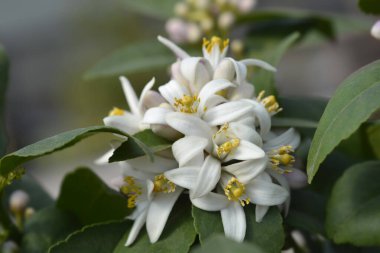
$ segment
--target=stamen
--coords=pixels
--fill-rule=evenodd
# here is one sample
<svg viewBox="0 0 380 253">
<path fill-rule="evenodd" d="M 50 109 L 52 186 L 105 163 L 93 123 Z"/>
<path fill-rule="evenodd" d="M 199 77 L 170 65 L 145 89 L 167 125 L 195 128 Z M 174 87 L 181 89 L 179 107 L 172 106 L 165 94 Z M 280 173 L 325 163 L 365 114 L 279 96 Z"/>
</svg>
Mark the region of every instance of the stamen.
<svg viewBox="0 0 380 253">
<path fill-rule="evenodd" d="M 155 176 L 154 182 L 154 187 L 153 191 L 156 192 L 170 193 L 175 191 L 176 185 L 172 182 L 167 179 L 162 173 L 161 175 Z"/>
<path fill-rule="evenodd" d="M 294 151 L 290 145 L 286 145 L 288 146 L 283 146 L 278 149 L 271 152 L 269 156 L 272 167 L 275 171 L 281 174 L 288 173 L 292 172 L 291 168 L 295 162 Z M 282 168 L 284 166 L 287 168 Z"/>
<path fill-rule="evenodd" d="M 224 143 L 217 148 L 217 154 L 219 158 L 223 158 L 221 157 L 229 153 L 239 146 L 240 142 L 240 139 L 236 138 L 234 138 Z"/>
<path fill-rule="evenodd" d="M 125 184 L 120 188 L 120 192 L 125 195 L 128 199 L 128 205 L 127 203 L 128 208 L 134 208 L 136 205 L 136 201 L 139 195 L 140 196 L 142 193 L 142 189 L 140 186 L 136 185 L 136 183 L 134 178 L 130 176 L 128 176 L 123 179 L 126 184 Z"/>
<path fill-rule="evenodd" d="M 239 201 L 242 206 L 244 206 L 250 203 L 250 199 L 247 197 L 243 199 L 242 198 L 245 194 L 245 185 L 240 182 L 234 177 L 232 177 L 228 182 L 227 186 L 224 189 L 225 194 L 230 201 Z"/>
<path fill-rule="evenodd" d="M 208 53 L 212 53 L 211 52 L 214 46 L 218 46 L 220 50 L 220 52 L 223 52 L 224 49 L 228 47 L 229 43 L 229 39 L 222 40 L 220 37 L 214 36 L 210 39 L 212 40 L 209 40 L 205 38 L 203 38 L 203 47 L 205 47 Z"/>
<path fill-rule="evenodd" d="M 196 96 L 198 95 L 191 96 L 187 95 L 183 95 L 181 99 L 175 98 L 175 100 L 174 107 L 181 112 L 186 113 L 196 113 L 198 108 L 198 103 L 199 105 L 200 99 Z"/>
<path fill-rule="evenodd" d="M 264 97 L 265 93 L 265 91 L 261 91 L 257 97 L 257 101 L 262 103 L 265 107 L 269 113 L 277 113 L 283 110 L 280 108 L 275 96 L 271 95 L 266 97 Z"/>
<path fill-rule="evenodd" d="M 124 110 L 117 107 L 115 107 L 109 112 L 109 116 L 122 116 L 126 113 L 125 112 Z"/>
</svg>

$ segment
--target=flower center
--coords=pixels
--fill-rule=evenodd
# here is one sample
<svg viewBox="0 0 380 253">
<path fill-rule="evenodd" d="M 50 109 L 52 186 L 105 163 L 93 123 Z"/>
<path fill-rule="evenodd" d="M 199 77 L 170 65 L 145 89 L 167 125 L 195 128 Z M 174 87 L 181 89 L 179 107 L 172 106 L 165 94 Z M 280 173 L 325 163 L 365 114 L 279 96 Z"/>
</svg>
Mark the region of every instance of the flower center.
<svg viewBox="0 0 380 253">
<path fill-rule="evenodd" d="M 220 50 L 220 52 L 224 52 L 223 51 L 229 44 L 229 39 L 222 40 L 220 37 L 214 36 L 210 39 L 212 40 L 209 40 L 205 38 L 203 38 L 203 47 L 205 47 L 208 53 L 212 53 L 211 52 L 214 46 L 218 46 Z"/>
<path fill-rule="evenodd" d="M 121 193 L 128 197 L 128 208 L 134 208 L 136 205 L 136 201 L 139 195 L 140 196 L 142 193 L 142 188 L 138 185 L 136 183 L 133 177 L 129 176 L 128 176 L 124 178 L 124 180 L 125 184 L 120 188 Z"/>
<path fill-rule="evenodd" d="M 294 151 L 290 145 L 286 145 L 288 146 L 283 146 L 276 150 L 273 150 L 269 156 L 270 157 L 270 161 L 272 165 L 272 168 L 281 174 L 286 173 L 288 173 L 292 171 L 292 170 L 288 168 L 291 168 L 295 162 Z M 285 169 L 281 168 L 281 166 L 283 166 L 288 167 Z"/>
<path fill-rule="evenodd" d="M 125 112 L 124 110 L 117 107 L 115 107 L 109 112 L 109 116 L 122 116 L 126 113 Z"/>
<path fill-rule="evenodd" d="M 154 182 L 154 187 L 153 191 L 155 192 L 159 192 L 170 193 L 175 191 L 176 185 L 172 182 L 167 179 L 162 173 L 161 175 L 155 176 Z"/>
<path fill-rule="evenodd" d="M 186 113 L 196 113 L 198 108 L 198 105 L 200 101 L 198 97 L 196 95 L 192 96 L 187 95 L 183 95 L 181 99 L 175 98 L 175 100 L 174 107 L 181 112 Z"/>
<path fill-rule="evenodd" d="M 269 113 L 273 112 L 276 113 L 281 111 L 283 109 L 281 108 L 280 108 L 278 103 L 275 97 L 276 96 L 271 95 L 266 97 L 264 97 L 265 93 L 265 91 L 261 91 L 258 96 L 257 99 L 257 101 L 261 102 L 265 107 L 266 109 Z"/>
<path fill-rule="evenodd" d="M 222 145 L 218 146 L 217 150 L 217 154 L 219 158 L 228 154 L 232 151 L 239 146 L 240 142 L 240 139 L 236 138 L 232 139 L 223 143 Z"/>
<path fill-rule="evenodd" d="M 243 196 L 244 198 L 245 192 L 245 186 L 234 177 L 232 177 L 228 182 L 227 186 L 224 189 L 225 194 L 230 201 L 239 201 L 242 206 L 246 206 L 245 205 L 250 203 L 250 199 L 247 197 L 242 199 Z"/>
</svg>

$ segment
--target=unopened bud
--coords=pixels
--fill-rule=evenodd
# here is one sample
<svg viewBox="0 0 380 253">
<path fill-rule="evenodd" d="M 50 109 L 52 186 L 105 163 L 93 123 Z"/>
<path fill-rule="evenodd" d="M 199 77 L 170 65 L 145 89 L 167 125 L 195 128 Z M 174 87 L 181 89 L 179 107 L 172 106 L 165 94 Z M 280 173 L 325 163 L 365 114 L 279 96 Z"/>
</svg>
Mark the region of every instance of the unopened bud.
<svg viewBox="0 0 380 253">
<path fill-rule="evenodd" d="M 220 64 L 219 64 L 215 70 L 213 79 L 225 79 L 230 81 L 234 81 L 233 80 L 235 76 L 235 68 L 233 63 L 228 59 L 223 59 Z"/>
<path fill-rule="evenodd" d="M 194 0 L 194 5 L 199 9 L 204 10 L 208 8 L 210 4 L 210 1 L 208 0 Z"/>
<path fill-rule="evenodd" d="M 188 25 L 182 20 L 177 18 L 173 18 L 173 19 L 168 20 L 165 26 L 165 28 L 171 39 L 178 43 L 182 43 L 187 41 L 187 33 Z"/>
<path fill-rule="evenodd" d="M 177 16 L 181 16 L 182 17 L 186 15 L 188 13 L 189 9 L 189 8 L 187 4 L 183 2 L 180 2 L 176 4 L 174 8 L 174 11 Z"/>
<path fill-rule="evenodd" d="M 28 207 L 27 209 L 26 207 L 25 214 L 25 219 L 30 219 L 35 213 L 35 212 L 34 208 Z"/>
<path fill-rule="evenodd" d="M 207 32 L 211 30 L 214 26 L 214 22 L 212 18 L 210 17 L 206 17 L 201 20 L 200 25 L 203 31 Z"/>
<path fill-rule="evenodd" d="M 231 43 L 231 50 L 233 53 L 233 54 L 237 55 L 241 55 L 243 53 L 244 47 L 244 43 L 240 40 L 233 40 Z"/>
<path fill-rule="evenodd" d="M 254 9 L 257 3 L 257 1 L 255 0 L 240 0 L 239 2 L 238 0 L 237 6 L 238 10 L 242 13 L 247 13 Z"/>
<path fill-rule="evenodd" d="M 231 12 L 225 12 L 221 14 L 218 19 L 218 25 L 220 28 L 225 30 L 228 29 L 234 24 L 235 20 L 235 15 Z"/>
<path fill-rule="evenodd" d="M 29 195 L 23 191 L 22 190 L 19 190 L 15 191 L 11 194 L 9 202 L 10 202 L 10 210 L 14 213 L 19 213 L 24 211 L 27 206 L 29 202 Z"/>
<path fill-rule="evenodd" d="M 380 40 L 380 20 L 378 20 L 373 26 L 371 30 L 371 35 L 375 38 Z"/>
<path fill-rule="evenodd" d="M 187 38 L 189 42 L 194 43 L 200 41 L 202 34 L 200 27 L 196 24 L 194 23 L 189 23 L 187 29 Z"/>
<path fill-rule="evenodd" d="M 307 184 L 307 177 L 305 173 L 301 170 L 294 168 L 293 167 L 292 172 L 283 174 L 287 180 L 289 184 L 289 186 L 293 189 L 299 189 L 305 187 Z"/>
</svg>

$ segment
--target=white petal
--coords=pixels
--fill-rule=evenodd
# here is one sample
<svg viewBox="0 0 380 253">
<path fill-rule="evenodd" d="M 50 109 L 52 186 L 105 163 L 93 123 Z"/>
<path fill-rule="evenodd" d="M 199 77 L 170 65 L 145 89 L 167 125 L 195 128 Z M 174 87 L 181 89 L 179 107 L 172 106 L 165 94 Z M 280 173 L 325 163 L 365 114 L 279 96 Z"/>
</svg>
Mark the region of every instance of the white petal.
<svg viewBox="0 0 380 253">
<path fill-rule="evenodd" d="M 248 182 L 254 178 L 259 174 L 265 170 L 267 162 L 267 159 L 268 158 L 264 157 L 259 159 L 249 160 L 237 163 L 232 164 L 221 168 L 223 169 L 223 170 L 230 173 L 237 177 L 240 182 L 244 184 L 248 183 Z"/>
<path fill-rule="evenodd" d="M 234 159 L 239 160 L 246 160 L 262 158 L 265 156 L 265 152 L 261 148 L 254 144 L 250 142 L 244 140 L 240 140 L 240 142 L 239 146 L 230 152 L 224 160 L 225 161 L 229 161 Z"/>
<path fill-rule="evenodd" d="M 203 158 L 204 149 L 207 147 L 208 143 L 208 139 L 202 138 L 204 137 L 192 136 L 184 136 L 186 137 L 180 139 L 174 143 L 173 142 L 172 148 L 173 154 L 175 158 L 178 162 L 179 163 L 179 167 L 182 167 L 196 156 L 202 156 Z"/>
<path fill-rule="evenodd" d="M 160 107 L 154 107 L 149 109 L 145 112 L 143 122 L 147 124 L 160 124 L 165 125 L 167 124 L 165 118 L 167 113 L 174 111 L 168 108 Z"/>
<path fill-rule="evenodd" d="M 259 122 L 260 126 L 260 133 L 263 137 L 264 136 L 270 131 L 271 127 L 271 119 L 270 115 L 264 106 L 260 103 L 254 100 L 248 99 L 244 99 L 244 101 L 251 103 L 253 106 L 254 115 L 256 116 Z"/>
<path fill-rule="evenodd" d="M 234 84 L 227 80 L 221 79 L 217 80 L 214 80 L 210 82 L 207 83 L 201 90 L 198 97 L 199 97 L 200 101 L 199 105 L 199 109 L 204 111 L 204 110 L 207 106 L 208 99 L 213 96 L 215 96 L 215 92 L 216 93 L 224 89 L 235 86 Z"/>
<path fill-rule="evenodd" d="M 211 80 L 212 67 L 209 64 L 207 60 L 206 62 L 203 58 L 199 57 L 190 57 L 183 60 L 182 59 L 181 66 L 181 72 L 183 76 L 187 79 L 190 85 L 191 91 L 194 93 L 199 93 L 199 91 L 202 87 L 204 85 Z"/>
<path fill-rule="evenodd" d="M 242 123 L 237 122 L 233 122 L 229 124 L 229 126 L 231 130 L 237 138 L 251 142 L 260 147 L 261 147 L 263 143 L 262 142 L 261 136 L 257 133 L 255 129 L 246 125 Z"/>
<path fill-rule="evenodd" d="M 221 172 L 221 162 L 210 155 L 205 159 L 203 166 L 201 168 L 194 188 L 191 197 L 194 198 L 200 197 L 212 191 L 216 186 L 220 178 Z"/>
<path fill-rule="evenodd" d="M 133 88 L 129 81 L 126 77 L 122 76 L 119 77 L 119 78 L 122 84 L 122 88 L 123 90 L 130 109 L 133 115 L 140 117 L 143 116 L 140 114 L 139 105 L 139 101 Z"/>
<path fill-rule="evenodd" d="M 263 146 L 266 151 L 275 150 L 281 147 L 281 146 L 288 145 L 292 146 L 293 149 L 297 149 L 299 145 L 300 141 L 300 136 L 298 132 L 293 128 L 290 128 L 285 132 L 278 136 L 267 141 Z"/>
<path fill-rule="evenodd" d="M 148 211 L 146 222 L 146 226 L 149 238 L 151 243 L 155 243 L 159 238 L 161 234 L 168 219 L 170 213 L 175 203 L 180 195 L 182 191 L 178 186 L 173 193 L 165 193 L 157 194 L 150 204 Z"/>
<path fill-rule="evenodd" d="M 132 213 L 128 216 L 125 218 L 131 220 L 136 220 L 143 212 L 147 213 L 147 208 L 150 203 L 150 202 L 146 200 L 144 201 L 139 201 Z"/>
<path fill-rule="evenodd" d="M 131 176 L 138 179 L 143 180 L 149 179 L 153 179 L 156 174 L 157 173 L 147 172 L 139 170 L 133 168 L 132 165 L 125 161 L 118 163 L 121 168 L 123 171 L 123 175 L 127 176 Z"/>
<path fill-rule="evenodd" d="M 96 159 L 94 163 L 98 165 L 105 165 L 109 163 L 109 158 L 113 155 L 114 149 L 112 149 L 108 151 L 100 157 Z"/>
<path fill-rule="evenodd" d="M 186 59 L 184 58 L 190 57 L 185 51 L 176 45 L 176 44 L 169 40 L 161 36 L 158 36 L 158 40 L 164 45 L 170 49 L 177 57 L 181 59 Z"/>
<path fill-rule="evenodd" d="M 300 170 L 301 169 L 292 168 L 292 172 L 288 173 L 286 173 L 283 175 L 286 179 L 288 181 L 289 185 L 292 189 L 300 189 L 306 186 L 307 184 L 307 177 L 304 171 Z"/>
<path fill-rule="evenodd" d="M 250 198 L 252 202 L 256 204 L 269 206 L 278 205 L 284 203 L 289 196 L 288 191 L 284 188 L 276 184 L 259 180 L 254 179 L 252 182 L 246 185 L 246 193 Z"/>
<path fill-rule="evenodd" d="M 145 222 L 147 217 L 147 211 L 145 211 L 139 215 L 135 221 L 129 233 L 128 238 L 125 244 L 125 246 L 130 246 L 135 240 L 138 234 Z"/>
<path fill-rule="evenodd" d="M 238 100 L 244 98 L 249 99 L 253 97 L 254 93 L 254 87 L 252 84 L 245 82 L 244 83 L 239 85 L 235 88 L 230 96 L 230 100 Z"/>
<path fill-rule="evenodd" d="M 246 231 L 246 219 L 244 211 L 241 205 L 237 202 L 232 202 L 226 209 L 222 209 L 221 212 L 223 226 L 226 237 L 227 237 L 234 240 L 238 242 L 242 242 L 244 239 Z"/>
<path fill-rule="evenodd" d="M 106 126 L 113 127 L 125 132 L 129 134 L 134 134 L 140 131 L 140 118 L 127 112 L 125 112 L 125 114 L 121 116 L 109 116 L 104 118 L 103 121 Z"/>
<path fill-rule="evenodd" d="M 152 88 L 153 87 L 155 82 L 155 78 L 152 78 L 145 86 L 142 91 L 140 97 L 140 99 L 138 103 L 139 112 L 141 117 L 144 113 L 144 106 L 143 102 L 146 95 Z"/>
<path fill-rule="evenodd" d="M 269 170 L 268 170 L 270 175 L 277 180 L 278 183 L 289 192 L 289 196 L 283 204 L 283 207 L 285 216 L 287 216 L 287 215 L 289 211 L 291 198 L 290 191 L 290 187 L 288 182 L 284 175 L 281 175 L 273 171 Z"/>
<path fill-rule="evenodd" d="M 264 217 L 269 209 L 269 206 L 256 205 L 255 212 L 256 222 L 261 222 Z"/>
<path fill-rule="evenodd" d="M 247 76 L 247 69 L 245 65 L 240 62 L 235 61 L 233 58 L 227 58 L 230 59 L 232 63 L 233 63 L 235 68 L 236 74 L 237 83 L 240 85 L 244 83 Z"/>
<path fill-rule="evenodd" d="M 128 163 L 135 169 L 146 172 L 155 173 L 162 173 L 170 169 L 176 168 L 177 164 L 175 160 L 163 158 L 164 157 L 155 156 L 154 158 L 154 162 L 153 162 L 146 156 L 141 156 L 143 157 L 139 157 L 127 160 Z"/>
<path fill-rule="evenodd" d="M 183 167 L 176 169 L 170 170 L 164 173 L 165 177 L 169 180 L 175 184 L 179 186 L 187 189 L 191 189 L 194 188 L 200 169 L 200 167 L 189 166 L 187 167 Z"/>
<path fill-rule="evenodd" d="M 244 115 L 250 113 L 248 112 L 252 111 L 252 107 L 250 104 L 243 101 L 231 101 L 233 102 L 228 102 L 214 107 L 206 111 L 203 117 L 203 119 L 213 126 L 219 125 L 223 125 L 224 123 L 233 121 Z"/>
<path fill-rule="evenodd" d="M 186 87 L 180 84 L 176 81 L 175 80 L 171 80 L 166 84 L 159 87 L 159 91 L 164 98 L 173 106 L 174 106 L 176 97 L 178 99 L 182 98 L 183 95 L 188 95 L 190 94 Z"/>
<path fill-rule="evenodd" d="M 240 61 L 240 63 L 242 63 L 247 66 L 257 66 L 269 71 L 275 72 L 277 71 L 275 67 L 274 67 L 270 64 L 264 61 L 257 59 L 245 59 Z"/>
<path fill-rule="evenodd" d="M 218 194 L 213 192 L 211 192 L 199 198 L 192 198 L 191 200 L 193 205 L 203 210 L 208 211 L 218 211 L 222 209 L 226 208 L 230 201 L 227 199 L 225 195 Z"/>
</svg>

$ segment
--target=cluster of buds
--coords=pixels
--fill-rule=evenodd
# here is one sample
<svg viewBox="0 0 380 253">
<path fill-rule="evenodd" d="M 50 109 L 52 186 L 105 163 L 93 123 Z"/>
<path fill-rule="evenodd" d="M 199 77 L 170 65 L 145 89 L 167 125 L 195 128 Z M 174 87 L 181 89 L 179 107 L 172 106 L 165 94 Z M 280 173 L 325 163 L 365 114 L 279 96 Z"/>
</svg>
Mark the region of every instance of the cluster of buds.
<svg viewBox="0 0 380 253">
<path fill-rule="evenodd" d="M 15 222 L 19 229 L 22 230 L 24 226 L 25 221 L 31 217 L 34 213 L 35 212 L 33 208 L 29 207 L 28 205 L 30 201 L 29 195 L 25 192 L 21 190 L 15 190 L 11 195 L 9 201 L 9 208 L 15 220 Z"/>
<path fill-rule="evenodd" d="M 168 20 L 166 25 L 166 29 L 171 39 L 178 43 L 195 43 L 200 41 L 203 36 L 210 36 L 213 34 L 219 34 L 228 35 L 237 18 L 241 15 L 249 12 L 256 6 L 256 0 L 183 0 L 175 5 L 175 13 L 176 17 Z"/>
</svg>

